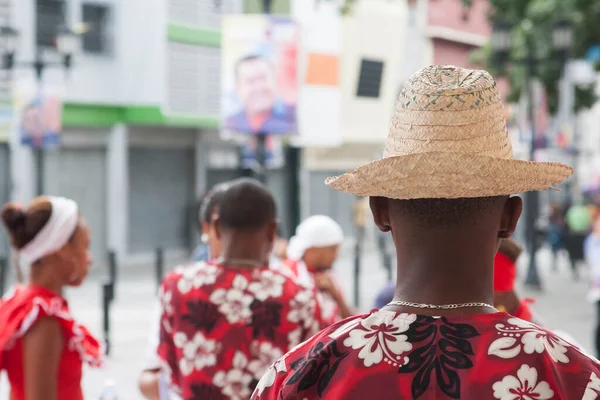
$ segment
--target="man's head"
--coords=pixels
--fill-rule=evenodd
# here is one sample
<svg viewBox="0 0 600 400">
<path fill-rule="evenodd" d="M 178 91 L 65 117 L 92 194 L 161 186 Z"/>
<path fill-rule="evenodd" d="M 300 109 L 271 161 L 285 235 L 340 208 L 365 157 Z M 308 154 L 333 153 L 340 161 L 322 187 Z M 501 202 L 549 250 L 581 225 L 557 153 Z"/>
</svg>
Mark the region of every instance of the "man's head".
<svg viewBox="0 0 600 400">
<path fill-rule="evenodd" d="M 485 235 L 489 238 L 495 238 L 497 250 L 501 239 L 509 237 L 514 232 L 522 210 L 522 202 L 520 197 L 497 196 L 493 197 L 446 199 L 423 199 L 399 200 L 380 197 L 371 197 L 370 204 L 376 225 L 382 232 L 390 231 L 395 235 L 409 235 L 423 232 L 432 237 L 447 237 L 449 242 L 461 235 Z"/>
<path fill-rule="evenodd" d="M 382 159 L 371 162 L 341 176 L 328 178 L 325 184 L 343 192 L 370 197 L 370 204 L 376 224 L 382 231 L 391 231 L 396 245 L 399 277 L 397 292 L 411 295 L 411 301 L 459 302 L 480 299 L 489 302 L 493 287 L 493 260 L 501 239 L 509 237 L 515 230 L 522 208 L 522 199 L 509 195 L 523 192 L 544 190 L 563 181 L 572 174 L 572 168 L 562 164 L 515 160 L 506 126 L 501 98 L 494 80 L 488 72 L 465 69 L 449 65 L 432 65 L 419 70 L 407 81 L 398 100 L 386 142 Z"/>
<path fill-rule="evenodd" d="M 344 236 L 343 231 L 339 224 L 329 217 L 322 215 L 316 215 L 310 217 L 305 220 L 297 227 L 295 236 L 290 241 L 288 248 L 288 254 L 289 258 L 297 260 L 303 260 L 310 269 L 319 271 L 331 269 L 338 255 L 339 247 L 343 241 Z"/>
<path fill-rule="evenodd" d="M 330 245 L 332 246 L 318 247 L 312 247 L 306 250 L 302 259 L 309 268 L 314 271 L 326 271 L 332 269 L 334 263 L 338 257 L 339 249 L 339 245 Z"/>
<path fill-rule="evenodd" d="M 242 178 L 231 181 L 223 194 L 216 219 L 216 233 L 222 244 L 223 253 L 230 252 L 232 248 L 246 248 L 258 254 L 262 259 L 267 260 L 275 239 L 277 231 L 276 205 L 273 197 L 266 187 L 257 180 L 248 178 Z"/>
<path fill-rule="evenodd" d="M 275 72 L 272 64 L 264 57 L 257 55 L 249 55 L 239 60 L 236 66 L 236 90 L 239 98 L 247 114 L 254 115 L 269 112 L 273 109 L 276 97 L 275 90 L 276 85 Z"/>
</svg>

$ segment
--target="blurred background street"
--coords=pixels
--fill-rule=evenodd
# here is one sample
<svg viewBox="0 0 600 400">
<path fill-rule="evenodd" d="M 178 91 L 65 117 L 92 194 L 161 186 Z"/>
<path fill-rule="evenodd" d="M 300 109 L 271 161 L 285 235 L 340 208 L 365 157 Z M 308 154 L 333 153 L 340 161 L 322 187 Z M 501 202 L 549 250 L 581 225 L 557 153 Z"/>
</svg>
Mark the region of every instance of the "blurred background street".
<svg viewBox="0 0 600 400">
<path fill-rule="evenodd" d="M 170 267 L 187 258 L 200 241 L 197 205 L 204 193 L 215 184 L 248 175 L 263 181 L 277 200 L 281 237 L 290 239 L 301 220 L 316 214 L 328 215 L 341 225 L 347 240 L 335 269 L 348 299 L 354 299 L 355 241 L 365 233 L 359 280 L 359 309 L 368 312 L 389 274 L 376 243 L 380 238 L 369 216 L 360 223 L 354 209 L 360 198 L 328 189 L 323 181 L 381 157 L 396 99 L 408 78 L 418 69 L 434 63 L 489 70 L 498 82 L 515 159 L 565 162 L 575 167 L 575 174 L 555 190 L 525 196 L 525 211 L 515 237 L 537 261 L 519 258 L 519 294 L 536 297 L 534 308 L 546 326 L 566 331 L 593 353 L 596 306 L 585 301 L 591 278 L 586 265 L 575 282 L 570 264 L 583 261 L 583 243 L 600 211 L 600 105 L 597 101 L 600 60 L 600 8 L 597 0 L 25 0 L 0 0 L 0 204 L 13 201 L 25 204 L 41 193 L 74 198 L 90 226 L 95 269 L 81 287 L 67 290 L 70 306 L 78 319 L 102 338 L 102 284 L 108 276 L 117 293 L 110 309 L 112 350 L 106 370 L 84 373 L 85 398 L 97 399 L 107 378 L 117 380 L 119 399 L 140 399 L 135 383 L 143 365 L 158 281 Z M 10 246 L 3 230 L 0 234 L 0 285 L 4 291 L 14 282 Z M 550 247 L 561 252 L 555 272 Z M 6 399 L 7 382 L 0 381 L 0 399 Z M 165 254 L 163 268 L 156 268 L 157 254 Z"/>
</svg>

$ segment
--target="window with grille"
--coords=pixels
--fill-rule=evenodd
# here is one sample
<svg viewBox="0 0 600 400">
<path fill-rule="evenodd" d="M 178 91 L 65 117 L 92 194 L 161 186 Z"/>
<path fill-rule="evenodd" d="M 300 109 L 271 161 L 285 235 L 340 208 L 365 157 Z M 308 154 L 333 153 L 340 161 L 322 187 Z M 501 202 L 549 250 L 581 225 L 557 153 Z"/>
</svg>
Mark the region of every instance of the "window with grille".
<svg viewBox="0 0 600 400">
<path fill-rule="evenodd" d="M 55 47 L 56 43 L 56 35 L 66 24 L 66 1 L 62 0 L 36 0 L 36 43 L 38 47 Z"/>
<path fill-rule="evenodd" d="M 219 115 L 220 109 L 221 58 L 220 49 L 216 48 L 175 43 L 169 43 L 168 48 L 167 81 L 168 85 L 167 100 L 167 108 L 169 112 L 186 114 L 205 115 Z"/>
<path fill-rule="evenodd" d="M 109 26 L 110 10 L 108 6 L 100 4 L 83 4 L 82 13 L 83 21 L 88 25 L 88 29 L 82 36 L 81 40 L 82 46 L 82 50 L 87 53 L 98 54 L 104 54 L 109 52 L 108 27 Z"/>
<path fill-rule="evenodd" d="M 361 97 L 378 98 L 380 95 L 381 83 L 384 65 L 382 61 L 362 59 L 359 74 L 357 93 L 357 97 Z"/>
</svg>

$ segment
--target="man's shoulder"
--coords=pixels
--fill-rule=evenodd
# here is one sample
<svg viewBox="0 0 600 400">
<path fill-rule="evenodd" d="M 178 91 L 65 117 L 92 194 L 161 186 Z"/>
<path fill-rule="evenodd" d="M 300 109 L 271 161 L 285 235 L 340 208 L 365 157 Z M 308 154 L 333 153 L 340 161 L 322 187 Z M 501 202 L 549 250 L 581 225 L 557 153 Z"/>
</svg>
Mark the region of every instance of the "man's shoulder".
<svg viewBox="0 0 600 400">
<path fill-rule="evenodd" d="M 567 371 L 571 369 L 565 367 L 576 365 L 579 370 L 593 372 L 600 376 L 600 362 L 570 336 L 565 333 L 544 328 L 531 322 L 507 315 L 495 324 L 492 334 L 496 335 L 488 346 L 487 352 L 491 361 L 501 359 L 506 360 L 524 358 L 536 364 L 556 367 L 556 371 L 563 370 Z"/>
<path fill-rule="evenodd" d="M 291 349 L 284 357 L 285 358 L 291 361 L 301 358 L 312 352 L 314 348 L 320 344 L 331 343 L 342 338 L 345 334 L 351 331 L 355 327 L 367 320 L 370 314 L 362 314 L 347 318 L 335 323 L 315 334 L 315 335 Z"/>
</svg>

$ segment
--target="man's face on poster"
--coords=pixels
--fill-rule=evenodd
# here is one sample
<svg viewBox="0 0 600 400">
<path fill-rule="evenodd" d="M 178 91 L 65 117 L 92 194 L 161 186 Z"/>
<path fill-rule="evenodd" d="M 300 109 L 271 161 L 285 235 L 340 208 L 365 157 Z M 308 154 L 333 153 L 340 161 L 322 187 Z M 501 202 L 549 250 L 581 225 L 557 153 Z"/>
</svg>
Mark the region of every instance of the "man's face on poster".
<svg viewBox="0 0 600 400">
<path fill-rule="evenodd" d="M 25 131 L 33 137 L 36 138 L 42 137 L 44 133 L 44 129 L 42 115 L 42 110 L 40 106 L 36 105 L 30 105 L 24 112 L 23 119 L 23 123 Z"/>
<path fill-rule="evenodd" d="M 275 101 L 275 79 L 273 67 L 265 58 L 252 58 L 251 59 L 243 60 L 238 64 L 237 73 L 237 93 L 246 113 L 251 115 L 272 111 Z"/>
</svg>

